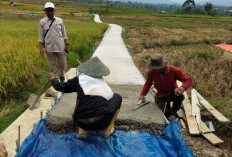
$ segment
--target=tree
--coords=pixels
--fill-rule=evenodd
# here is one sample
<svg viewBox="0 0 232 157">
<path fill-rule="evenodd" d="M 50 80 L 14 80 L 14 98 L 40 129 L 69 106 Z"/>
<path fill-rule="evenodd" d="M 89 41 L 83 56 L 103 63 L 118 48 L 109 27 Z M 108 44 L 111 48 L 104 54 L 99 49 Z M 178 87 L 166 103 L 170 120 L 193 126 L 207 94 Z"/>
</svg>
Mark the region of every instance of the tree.
<svg viewBox="0 0 232 157">
<path fill-rule="evenodd" d="M 208 1 L 204 6 L 205 10 L 209 16 L 210 14 L 211 16 L 211 14 L 213 7 L 212 3 L 208 3 Z"/>
<path fill-rule="evenodd" d="M 183 8 L 187 6 L 187 7 L 191 7 L 195 8 L 195 1 L 193 0 L 187 0 L 183 3 L 182 8 Z"/>
<path fill-rule="evenodd" d="M 193 0 L 186 0 L 182 6 L 183 10 L 183 13 L 192 13 L 192 10 L 195 9 L 195 1 Z"/>
</svg>

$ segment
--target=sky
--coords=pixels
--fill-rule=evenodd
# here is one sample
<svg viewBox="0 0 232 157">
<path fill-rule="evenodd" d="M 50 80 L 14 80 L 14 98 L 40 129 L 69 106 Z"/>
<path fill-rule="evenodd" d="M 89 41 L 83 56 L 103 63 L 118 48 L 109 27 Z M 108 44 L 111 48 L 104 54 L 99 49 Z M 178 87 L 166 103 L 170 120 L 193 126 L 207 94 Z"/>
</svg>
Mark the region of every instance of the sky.
<svg viewBox="0 0 232 157">
<path fill-rule="evenodd" d="M 181 5 L 186 1 L 184 0 L 111 0 L 114 1 L 121 1 L 128 2 L 126 1 L 137 2 L 145 3 L 160 4 L 181 4 Z M 209 2 L 213 4 L 213 5 L 222 6 L 232 6 L 232 0 L 195 0 L 195 4 L 198 5 L 203 5 L 207 3 L 205 2 Z"/>
</svg>

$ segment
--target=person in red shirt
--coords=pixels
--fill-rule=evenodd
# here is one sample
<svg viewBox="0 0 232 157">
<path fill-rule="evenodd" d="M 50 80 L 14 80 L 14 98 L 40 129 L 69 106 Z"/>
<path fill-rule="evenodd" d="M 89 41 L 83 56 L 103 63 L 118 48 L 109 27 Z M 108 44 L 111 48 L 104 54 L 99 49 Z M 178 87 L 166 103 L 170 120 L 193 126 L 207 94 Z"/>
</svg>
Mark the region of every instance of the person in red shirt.
<svg viewBox="0 0 232 157">
<path fill-rule="evenodd" d="M 172 116 L 176 114 L 176 112 L 180 109 L 183 99 L 184 101 L 184 97 L 183 93 L 192 85 L 192 79 L 184 73 L 178 68 L 174 66 L 170 65 L 168 65 L 168 62 L 164 60 L 160 54 L 156 54 L 151 57 L 148 74 L 144 85 L 139 98 L 138 101 L 142 101 L 143 102 L 145 101 L 145 97 L 153 83 L 155 90 L 156 88 L 157 92 L 155 96 L 155 101 L 158 105 L 160 109 L 164 112 L 165 116 L 170 119 L 170 116 Z M 178 87 L 177 82 L 177 80 L 178 80 L 184 83 L 181 87 Z M 171 109 L 170 105 L 170 102 L 173 102 L 173 106 Z"/>
</svg>

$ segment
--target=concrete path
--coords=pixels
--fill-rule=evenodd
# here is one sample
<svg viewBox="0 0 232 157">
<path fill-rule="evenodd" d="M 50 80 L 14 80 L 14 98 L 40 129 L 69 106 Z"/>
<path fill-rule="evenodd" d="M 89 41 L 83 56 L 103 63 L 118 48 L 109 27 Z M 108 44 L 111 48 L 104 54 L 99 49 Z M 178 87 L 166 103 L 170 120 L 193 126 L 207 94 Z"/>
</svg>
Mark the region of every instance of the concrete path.
<svg viewBox="0 0 232 157">
<path fill-rule="evenodd" d="M 22 143 L 25 138 L 29 135 L 33 128 L 33 124 L 35 123 L 36 124 L 41 118 L 41 112 L 43 113 L 43 117 L 46 115 L 47 111 L 51 109 L 52 105 L 54 104 L 54 100 L 53 99 L 45 98 L 43 95 L 40 104 L 41 105 L 37 108 L 32 110 L 28 109 L 22 114 L 6 129 L 0 134 L 0 143 L 4 143 L 8 152 L 8 157 L 12 157 L 15 156 L 16 152 L 15 153 L 16 145 L 16 140 L 18 140 L 18 126 L 20 126 L 20 143 Z"/>
<path fill-rule="evenodd" d="M 101 22 L 100 18 L 98 14 L 94 14 L 94 21 L 97 23 L 102 23 L 102 20 Z"/>
<path fill-rule="evenodd" d="M 157 105 L 153 103 L 154 101 L 151 94 L 146 95 L 146 100 L 151 102 L 151 103 L 137 110 L 133 111 L 132 110 L 136 105 L 141 91 L 145 81 L 142 75 L 137 68 L 134 63 L 122 39 L 121 35 L 122 31 L 122 27 L 115 24 L 109 24 L 109 28 L 105 34 L 103 39 L 99 46 L 96 50 L 93 56 L 98 56 L 109 68 L 111 72 L 109 76 L 103 77 L 115 93 L 119 93 L 123 99 L 121 109 L 118 116 L 116 123 L 116 129 L 129 130 L 138 130 L 145 131 L 158 134 L 164 129 L 165 125 L 165 120 L 160 110 Z M 65 133 L 73 131 L 72 122 L 71 118 L 75 104 L 76 94 L 65 94 L 62 99 L 46 122 L 47 127 L 54 133 Z M 100 22 L 99 16 L 95 15 L 95 21 Z"/>
<path fill-rule="evenodd" d="M 104 77 L 107 83 L 112 84 L 125 84 L 129 85 L 133 84 L 138 85 L 144 85 L 144 78 L 135 65 L 122 39 L 121 35 L 122 31 L 122 27 L 119 26 L 114 24 L 109 24 L 109 28 L 102 41 L 98 48 L 96 50 L 93 56 L 97 56 L 107 65 L 111 72 L 109 76 Z"/>
</svg>

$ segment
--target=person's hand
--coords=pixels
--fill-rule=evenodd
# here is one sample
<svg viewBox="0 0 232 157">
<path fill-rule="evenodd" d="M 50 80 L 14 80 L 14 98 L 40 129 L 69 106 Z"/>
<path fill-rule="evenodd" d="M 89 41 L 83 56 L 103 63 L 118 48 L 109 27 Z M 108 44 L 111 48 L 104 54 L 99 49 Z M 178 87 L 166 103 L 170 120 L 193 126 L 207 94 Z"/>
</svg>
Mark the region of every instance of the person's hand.
<svg viewBox="0 0 232 157">
<path fill-rule="evenodd" d="M 138 102 L 143 101 L 141 102 L 145 102 L 145 97 L 142 95 L 141 94 L 138 100 Z"/>
<path fill-rule="evenodd" d="M 56 74 L 54 73 L 50 73 L 48 76 L 48 78 L 50 81 L 54 78 L 56 78 Z"/>
<path fill-rule="evenodd" d="M 44 56 L 44 51 L 42 47 L 40 50 L 40 53 L 43 58 Z"/>
<path fill-rule="evenodd" d="M 69 50 L 69 45 L 65 45 L 65 49 L 69 54 L 70 48 Z"/>
<path fill-rule="evenodd" d="M 174 92 L 176 96 L 179 96 L 183 94 L 185 90 L 181 87 L 179 87 L 175 89 Z"/>
</svg>

